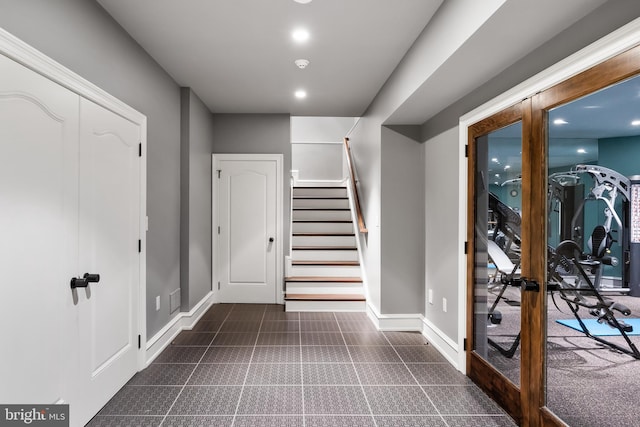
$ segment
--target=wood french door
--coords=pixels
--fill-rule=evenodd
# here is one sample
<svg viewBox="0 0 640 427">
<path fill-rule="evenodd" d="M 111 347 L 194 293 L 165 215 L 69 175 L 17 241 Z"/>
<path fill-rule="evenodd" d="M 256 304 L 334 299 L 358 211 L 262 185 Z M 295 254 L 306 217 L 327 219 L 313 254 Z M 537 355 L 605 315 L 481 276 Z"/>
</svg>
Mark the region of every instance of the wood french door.
<svg viewBox="0 0 640 427">
<path fill-rule="evenodd" d="M 553 343 L 548 336 L 551 311 L 556 310 L 551 302 L 547 268 L 549 264 L 548 252 L 553 245 L 550 227 L 561 228 L 549 201 L 551 176 L 559 169 L 550 148 L 554 144 L 569 144 L 565 141 L 550 142 L 551 118 L 554 110 L 640 74 L 640 47 L 634 47 L 468 127 L 468 211 L 467 312 L 468 316 L 467 345 L 467 372 L 470 378 L 491 396 L 522 426 L 563 425 L 584 425 L 579 419 L 570 417 L 582 409 L 578 406 L 568 413 L 562 413 L 558 402 L 567 402 L 570 398 L 552 396 L 559 389 L 549 380 Z M 580 400 L 590 406 L 588 398 Z M 635 361 L 631 353 L 628 360 Z"/>
</svg>

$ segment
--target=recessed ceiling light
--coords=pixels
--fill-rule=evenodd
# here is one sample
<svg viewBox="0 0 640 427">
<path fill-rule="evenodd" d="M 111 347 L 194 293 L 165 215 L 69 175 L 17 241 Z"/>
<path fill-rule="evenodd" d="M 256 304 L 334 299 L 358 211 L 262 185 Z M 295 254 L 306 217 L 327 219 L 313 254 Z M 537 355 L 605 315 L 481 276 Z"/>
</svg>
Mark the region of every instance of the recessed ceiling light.
<svg viewBox="0 0 640 427">
<path fill-rule="evenodd" d="M 311 2 L 313 0 L 293 0 L 296 2 L 302 4 L 307 4 Z"/>
<path fill-rule="evenodd" d="M 292 34 L 293 39 L 297 42 L 302 43 L 308 40 L 310 36 L 309 32 L 305 29 L 300 28 L 295 30 L 294 30 Z"/>
<path fill-rule="evenodd" d="M 491 159 L 492 162 L 497 163 L 499 162 L 498 159 L 499 158 L 495 158 L 495 157 Z"/>
<path fill-rule="evenodd" d="M 501 175 L 496 173 L 495 176 L 497 178 L 501 177 L 499 176 Z"/>
<path fill-rule="evenodd" d="M 511 166 L 509 165 L 505 165 L 504 168 L 506 170 L 511 168 Z"/>
<path fill-rule="evenodd" d="M 640 120 L 633 120 L 631 123 L 631 125 L 636 126 L 640 126 Z"/>
<path fill-rule="evenodd" d="M 307 94 L 306 91 L 302 90 L 297 90 L 294 94 L 296 98 L 301 99 L 302 99 L 306 98 Z"/>
<path fill-rule="evenodd" d="M 578 150 L 577 148 L 577 153 L 584 154 L 586 154 L 587 153 L 585 149 L 583 148 L 579 148 Z"/>
<path fill-rule="evenodd" d="M 562 125 L 567 124 L 569 123 L 565 120 L 560 118 L 556 119 L 552 122 L 556 125 Z"/>
</svg>

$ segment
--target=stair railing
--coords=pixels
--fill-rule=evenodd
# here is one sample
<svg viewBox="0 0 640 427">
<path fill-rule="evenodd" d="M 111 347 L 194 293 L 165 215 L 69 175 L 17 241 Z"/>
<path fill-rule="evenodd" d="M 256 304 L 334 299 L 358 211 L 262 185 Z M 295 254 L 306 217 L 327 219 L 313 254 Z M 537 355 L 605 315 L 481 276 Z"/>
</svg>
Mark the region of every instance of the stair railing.
<svg viewBox="0 0 640 427">
<path fill-rule="evenodd" d="M 362 212 L 359 193 L 358 188 L 355 168 L 349 144 L 349 138 L 344 137 L 344 143 L 348 170 L 350 178 L 351 186 L 356 212 L 358 227 L 361 234 L 367 234 L 369 230 L 367 230 Z"/>
</svg>

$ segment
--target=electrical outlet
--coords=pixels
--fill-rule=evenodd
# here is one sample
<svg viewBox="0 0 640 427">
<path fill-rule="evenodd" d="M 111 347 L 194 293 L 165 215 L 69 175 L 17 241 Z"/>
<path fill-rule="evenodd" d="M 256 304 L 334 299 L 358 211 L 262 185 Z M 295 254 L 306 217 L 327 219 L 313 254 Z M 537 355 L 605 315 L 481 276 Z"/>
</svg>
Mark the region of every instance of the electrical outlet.
<svg viewBox="0 0 640 427">
<path fill-rule="evenodd" d="M 434 290 L 430 289 L 428 291 L 428 303 L 432 305 L 433 305 L 433 291 Z"/>
<path fill-rule="evenodd" d="M 156 298 L 156 311 L 159 311 L 160 309 L 160 298 L 159 294 Z"/>
<path fill-rule="evenodd" d="M 447 300 L 448 299 L 444 298 L 442 300 L 442 306 L 443 312 L 447 312 Z"/>
</svg>

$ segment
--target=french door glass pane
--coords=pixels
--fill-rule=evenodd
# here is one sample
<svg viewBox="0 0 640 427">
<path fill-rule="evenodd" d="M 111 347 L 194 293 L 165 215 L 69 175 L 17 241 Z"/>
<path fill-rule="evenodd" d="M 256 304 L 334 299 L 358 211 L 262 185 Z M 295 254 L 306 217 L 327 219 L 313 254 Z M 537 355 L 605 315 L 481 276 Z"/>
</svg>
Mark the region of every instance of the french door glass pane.
<svg viewBox="0 0 640 427">
<path fill-rule="evenodd" d="M 476 139 L 475 192 L 475 245 L 474 308 L 474 351 L 482 357 L 516 385 L 520 385 L 520 293 L 519 278 L 520 274 L 521 218 L 521 189 L 522 125 L 518 122 Z"/>
<path fill-rule="evenodd" d="M 640 323 L 634 326 L 632 318 L 640 318 L 640 252 L 634 239 L 639 231 L 640 201 L 640 147 L 640 78 L 636 77 L 551 110 L 548 114 L 548 198 L 547 205 L 548 283 L 546 346 L 547 372 L 546 391 L 547 407 L 568 424 L 585 427 L 608 425 L 635 425 L 640 417 L 640 406 L 629 402 L 634 402 L 640 374 L 637 366 L 640 362 L 636 346 L 640 345 Z"/>
</svg>

